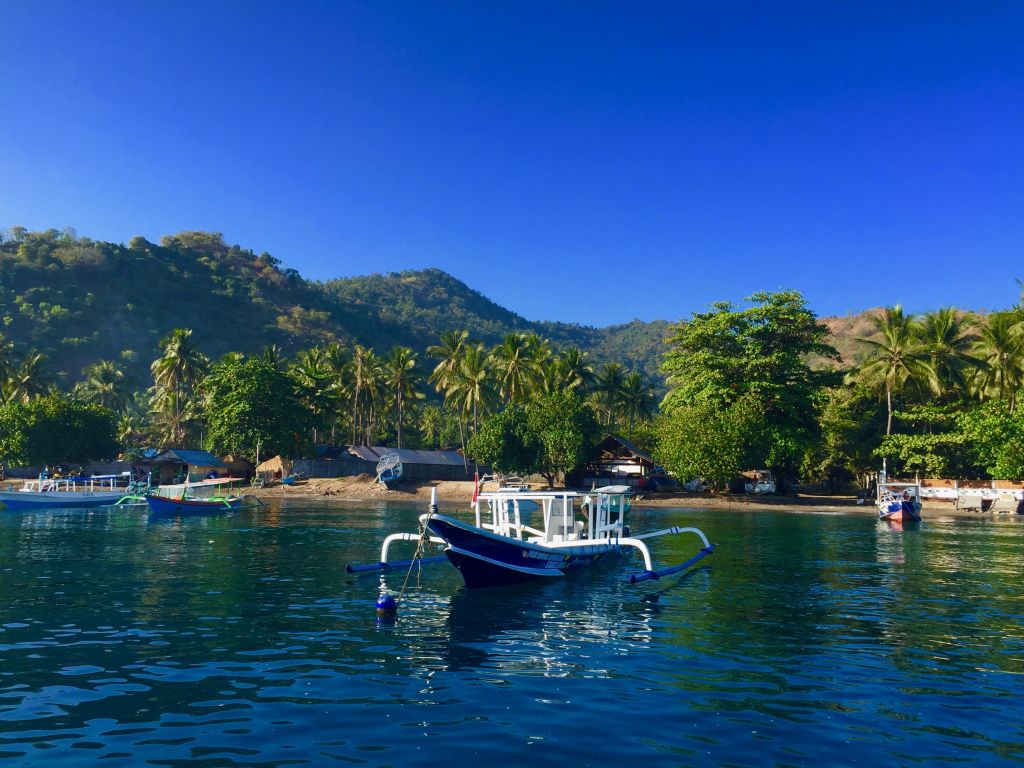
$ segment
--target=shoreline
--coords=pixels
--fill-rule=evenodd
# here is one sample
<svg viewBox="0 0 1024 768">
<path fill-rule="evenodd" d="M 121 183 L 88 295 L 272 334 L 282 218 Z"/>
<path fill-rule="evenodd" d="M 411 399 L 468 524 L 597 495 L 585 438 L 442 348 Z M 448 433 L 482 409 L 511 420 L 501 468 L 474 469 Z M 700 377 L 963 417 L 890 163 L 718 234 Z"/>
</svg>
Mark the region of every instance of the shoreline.
<svg viewBox="0 0 1024 768">
<path fill-rule="evenodd" d="M 439 504 L 470 503 L 473 497 L 474 483 L 470 481 L 407 481 L 392 489 L 381 488 L 369 474 L 354 477 L 306 479 L 292 486 L 280 485 L 246 491 L 262 499 L 286 498 L 346 501 L 402 502 L 429 503 L 432 489 L 436 488 Z M 855 496 L 811 495 L 763 496 L 698 494 L 694 493 L 659 493 L 655 495 L 645 495 L 633 503 L 638 508 L 659 508 L 714 509 L 726 511 L 760 511 L 853 513 L 876 516 L 878 511 L 873 503 L 858 504 Z M 991 514 L 958 510 L 949 502 L 926 500 L 922 506 L 922 514 L 963 517 L 977 517 Z M 494 490 L 494 484 L 483 483 L 481 490 Z M 997 514 L 993 517 L 1002 517 L 1014 515 Z M 547 490 L 539 486 L 536 490 Z"/>
</svg>

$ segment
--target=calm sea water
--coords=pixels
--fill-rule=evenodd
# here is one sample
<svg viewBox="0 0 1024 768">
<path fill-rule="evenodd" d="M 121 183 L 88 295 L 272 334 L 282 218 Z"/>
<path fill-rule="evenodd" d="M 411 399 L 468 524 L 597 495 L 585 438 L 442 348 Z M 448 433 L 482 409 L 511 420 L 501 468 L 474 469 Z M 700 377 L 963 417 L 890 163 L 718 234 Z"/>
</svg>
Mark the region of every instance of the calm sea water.
<svg viewBox="0 0 1024 768">
<path fill-rule="evenodd" d="M 1024 525 L 1018 518 L 938 520 L 906 532 L 877 523 L 868 515 L 785 514 L 670 510 L 636 511 L 634 531 L 680 523 L 699 525 L 720 548 L 708 565 L 686 575 L 633 587 L 624 582 L 638 564 L 623 559 L 560 583 L 468 593 L 447 563 L 413 575 L 396 624 L 378 625 L 373 610 L 381 576 L 347 576 L 345 563 L 376 561 L 383 534 L 413 529 L 420 508 L 407 505 L 278 503 L 221 517 L 155 522 L 132 511 L 0 512 L 0 763 L 7 765 L 432 765 L 471 761 L 478 765 L 729 765 L 985 765 L 1024 761 Z M 667 565 L 692 555 L 696 539 L 672 536 L 654 543 L 656 560 Z M 392 573 L 384 585 L 397 593 L 406 574 Z"/>
</svg>

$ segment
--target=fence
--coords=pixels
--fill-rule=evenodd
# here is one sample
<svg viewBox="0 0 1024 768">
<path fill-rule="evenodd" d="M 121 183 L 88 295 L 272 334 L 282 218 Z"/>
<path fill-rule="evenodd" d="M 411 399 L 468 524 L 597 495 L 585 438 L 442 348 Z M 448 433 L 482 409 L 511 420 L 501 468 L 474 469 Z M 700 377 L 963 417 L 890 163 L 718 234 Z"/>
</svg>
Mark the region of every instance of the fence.
<svg viewBox="0 0 1024 768">
<path fill-rule="evenodd" d="M 299 459 L 294 462 L 293 472 L 313 478 L 328 478 L 357 476 L 363 474 L 376 476 L 376 463 L 356 458 L 346 458 L 331 460 L 311 460 Z M 470 464 L 468 466 L 447 464 L 424 464 L 404 463 L 403 468 L 403 480 L 429 480 L 442 481 L 473 480 L 474 465 Z M 481 466 L 481 474 L 488 470 Z"/>
</svg>

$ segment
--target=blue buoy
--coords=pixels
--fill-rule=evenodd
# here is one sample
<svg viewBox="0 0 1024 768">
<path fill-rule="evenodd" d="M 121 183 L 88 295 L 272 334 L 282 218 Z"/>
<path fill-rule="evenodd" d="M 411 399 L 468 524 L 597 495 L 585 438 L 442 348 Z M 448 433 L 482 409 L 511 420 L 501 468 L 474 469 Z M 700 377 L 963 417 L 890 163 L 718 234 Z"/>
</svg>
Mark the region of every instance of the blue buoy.
<svg viewBox="0 0 1024 768">
<path fill-rule="evenodd" d="M 389 620 L 394 619 L 397 609 L 397 605 L 395 599 L 389 594 L 385 593 L 378 598 L 376 602 L 376 611 L 378 620 Z"/>
</svg>

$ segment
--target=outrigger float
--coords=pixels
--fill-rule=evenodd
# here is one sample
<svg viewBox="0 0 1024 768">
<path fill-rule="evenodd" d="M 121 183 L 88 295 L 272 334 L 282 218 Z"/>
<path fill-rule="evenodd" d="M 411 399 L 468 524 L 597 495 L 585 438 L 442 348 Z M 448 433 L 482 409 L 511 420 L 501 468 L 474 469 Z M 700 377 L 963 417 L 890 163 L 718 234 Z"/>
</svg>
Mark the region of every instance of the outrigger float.
<svg viewBox="0 0 1024 768">
<path fill-rule="evenodd" d="M 569 491 L 537 492 L 528 491 L 479 493 L 474 502 L 475 523 L 470 523 L 437 513 L 435 488 L 432 492 L 430 512 L 419 517 L 421 529 L 418 533 L 394 533 L 384 539 L 379 563 L 347 566 L 348 573 L 386 570 L 447 559 L 459 570 L 468 589 L 555 578 L 597 564 L 608 556 L 630 548 L 639 551 L 644 560 L 644 571 L 630 575 L 629 581 L 635 583 L 656 579 L 684 570 L 711 554 L 715 547 L 698 528 L 677 526 L 633 536 L 624 522 L 630 506 L 628 485 L 605 486 L 585 493 Z M 646 540 L 666 535 L 686 533 L 697 535 L 702 546 L 693 557 L 677 565 L 658 570 L 654 566 Z M 416 555 L 410 560 L 388 560 L 391 544 L 401 541 L 417 541 Z M 543 529 L 527 525 L 524 501 L 536 504 Z M 444 546 L 443 555 L 425 556 L 428 543 Z"/>
</svg>

